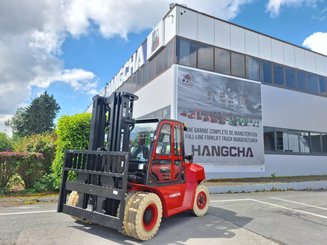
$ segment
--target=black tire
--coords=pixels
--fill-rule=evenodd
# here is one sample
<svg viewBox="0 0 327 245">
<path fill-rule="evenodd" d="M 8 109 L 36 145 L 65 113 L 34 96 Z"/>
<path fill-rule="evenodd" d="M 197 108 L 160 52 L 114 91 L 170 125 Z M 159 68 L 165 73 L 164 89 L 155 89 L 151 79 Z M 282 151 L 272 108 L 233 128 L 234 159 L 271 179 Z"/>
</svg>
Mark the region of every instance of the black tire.
<svg viewBox="0 0 327 245">
<path fill-rule="evenodd" d="M 78 193 L 76 192 L 78 191 L 72 191 L 69 196 L 67 201 L 66 204 L 73 207 L 77 206 L 78 201 L 79 197 Z M 92 222 L 86 219 L 82 219 L 74 216 L 70 216 L 77 221 L 82 222 L 86 224 L 92 224 Z"/>
<path fill-rule="evenodd" d="M 160 198 L 156 194 L 152 193 L 146 193 L 137 193 L 128 212 L 128 216 L 127 229 L 130 234 L 129 235 L 137 239 L 145 241 L 150 239 L 154 237 L 159 229 L 162 218 L 162 204 Z"/>
<path fill-rule="evenodd" d="M 207 212 L 208 211 L 210 198 L 208 190 L 206 186 L 202 184 L 198 185 L 196 190 L 195 197 L 193 205 L 193 210 L 192 208 L 191 213 L 195 216 L 204 216 Z"/>
</svg>

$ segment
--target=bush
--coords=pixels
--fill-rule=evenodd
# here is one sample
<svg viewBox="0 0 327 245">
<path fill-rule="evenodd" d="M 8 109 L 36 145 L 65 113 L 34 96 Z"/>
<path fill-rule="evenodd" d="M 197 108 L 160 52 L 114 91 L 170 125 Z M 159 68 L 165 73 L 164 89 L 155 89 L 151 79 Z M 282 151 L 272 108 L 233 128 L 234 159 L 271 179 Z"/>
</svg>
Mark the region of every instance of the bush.
<svg viewBox="0 0 327 245">
<path fill-rule="evenodd" d="M 57 137 L 56 146 L 57 146 L 56 151 L 55 160 L 53 161 L 52 168 L 54 180 L 54 188 L 59 189 L 61 181 L 62 169 L 64 158 L 65 151 L 70 149 L 79 150 L 87 149 L 89 140 L 89 136 L 91 120 L 91 114 L 87 113 L 83 113 L 70 116 L 62 116 L 58 121 L 56 132 Z"/>
<path fill-rule="evenodd" d="M 12 148 L 12 143 L 10 138 L 4 133 L 0 132 L 0 152 L 5 151 L 11 150 Z"/>
<path fill-rule="evenodd" d="M 14 144 L 14 150 L 17 152 L 27 152 L 42 153 L 44 158 L 43 165 L 44 170 L 46 173 L 50 173 L 51 166 L 55 156 L 55 146 L 56 136 L 54 133 L 46 132 L 48 133 L 37 134 L 17 139 L 15 143 Z"/>
<path fill-rule="evenodd" d="M 0 188 L 5 188 L 11 176 L 15 173 L 17 166 L 17 160 L 20 158 L 17 156 L 13 156 L 11 152 L 0 152 Z"/>
<path fill-rule="evenodd" d="M 27 153 L 27 155 L 23 157 L 23 158 L 22 162 L 21 160 L 17 169 L 17 173 L 21 176 L 24 181 L 25 187 L 25 189 L 28 189 L 32 187 L 35 183 L 37 181 L 41 179 L 45 172 L 44 169 L 44 163 L 43 165 L 44 160 L 43 155 L 39 153 Z"/>
<path fill-rule="evenodd" d="M 53 175 L 49 174 L 45 174 L 40 180 L 35 182 L 32 188 L 32 192 L 45 192 L 54 191 L 54 180 Z"/>
<path fill-rule="evenodd" d="M 42 154 L 38 153 L 32 153 L 10 152 L 0 152 L 0 187 L 5 188 L 11 176 L 17 173 L 22 177 L 26 189 L 32 187 L 36 181 L 40 179 L 44 173 L 43 162 L 44 159 Z"/>
</svg>

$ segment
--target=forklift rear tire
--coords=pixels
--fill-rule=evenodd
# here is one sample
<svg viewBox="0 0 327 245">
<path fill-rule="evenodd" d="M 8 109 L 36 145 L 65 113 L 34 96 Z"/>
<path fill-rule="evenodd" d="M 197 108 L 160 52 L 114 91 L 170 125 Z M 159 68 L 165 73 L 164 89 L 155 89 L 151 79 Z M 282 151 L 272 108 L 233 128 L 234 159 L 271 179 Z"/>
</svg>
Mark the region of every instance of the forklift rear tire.
<svg viewBox="0 0 327 245">
<path fill-rule="evenodd" d="M 128 221 L 128 230 L 131 236 L 137 239 L 145 241 L 150 239 L 154 237 L 158 230 L 162 219 L 162 204 L 160 199 L 157 194 L 151 193 L 137 193 L 133 202 L 129 210 Z"/>
<path fill-rule="evenodd" d="M 197 186 L 195 197 L 193 205 L 193 209 L 191 211 L 192 214 L 199 217 L 199 216 L 203 216 L 207 213 L 209 206 L 209 194 L 208 190 L 206 186 L 202 184 L 201 184 Z"/>
<path fill-rule="evenodd" d="M 79 196 L 77 192 L 78 191 L 72 191 L 69 196 L 67 201 L 66 204 L 73 207 L 76 207 L 78 202 Z M 77 221 L 87 224 L 92 224 L 91 221 L 90 221 L 86 219 L 82 219 L 74 216 L 70 216 Z"/>
</svg>

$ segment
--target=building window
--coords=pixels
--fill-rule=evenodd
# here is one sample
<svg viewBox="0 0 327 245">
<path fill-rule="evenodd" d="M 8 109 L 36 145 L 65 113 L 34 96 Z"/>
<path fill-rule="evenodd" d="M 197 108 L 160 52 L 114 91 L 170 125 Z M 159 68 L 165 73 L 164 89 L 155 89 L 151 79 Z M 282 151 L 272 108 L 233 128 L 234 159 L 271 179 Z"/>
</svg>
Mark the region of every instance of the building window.
<svg viewBox="0 0 327 245">
<path fill-rule="evenodd" d="M 290 152 L 300 152 L 300 147 L 299 142 L 300 132 L 293 131 L 289 131 L 286 136 L 286 133 L 285 136 L 288 137 L 288 144 L 287 151 Z"/>
<path fill-rule="evenodd" d="M 164 70 L 164 59 L 163 61 L 164 56 L 164 52 L 162 50 L 156 57 L 156 76 L 157 76 L 163 72 Z"/>
<path fill-rule="evenodd" d="M 312 132 L 295 130 L 287 129 L 277 129 L 270 127 L 264 127 L 264 147 L 266 153 L 271 153 L 275 152 L 280 154 L 284 153 L 289 154 L 322 154 L 327 155 L 327 133 Z"/>
<path fill-rule="evenodd" d="M 215 48 L 215 67 L 214 71 L 218 73 L 229 75 L 230 75 L 230 51 L 224 50 L 223 49 Z"/>
<path fill-rule="evenodd" d="M 279 151 L 283 151 L 287 150 L 288 146 L 288 138 L 286 133 L 282 131 L 276 131 L 276 150 Z"/>
<path fill-rule="evenodd" d="M 149 70 L 148 72 L 149 68 L 149 62 L 148 62 L 144 65 L 143 70 L 143 85 L 146 85 L 148 83 L 149 79 Z"/>
<path fill-rule="evenodd" d="M 143 81 L 144 83 L 143 78 L 143 72 L 144 66 L 140 68 L 137 72 L 137 90 L 143 87 Z"/>
<path fill-rule="evenodd" d="M 321 135 L 322 141 L 322 151 L 323 153 L 327 153 L 327 133 Z"/>
<path fill-rule="evenodd" d="M 289 153 L 310 153 L 310 140 L 309 133 L 307 132 L 303 132 L 283 130 L 276 131 L 277 146 L 277 150 Z"/>
<path fill-rule="evenodd" d="M 321 153 L 321 140 L 320 133 L 315 133 L 311 132 L 310 134 L 311 144 L 311 152 L 316 153 Z"/>
<path fill-rule="evenodd" d="M 194 67 L 196 67 L 196 56 L 197 46 L 192 42 L 186 40 L 180 39 L 178 42 L 178 63 L 182 65 Z"/>
<path fill-rule="evenodd" d="M 318 94 L 321 95 L 325 96 L 327 95 L 326 91 L 327 93 L 326 88 L 326 83 L 327 79 L 323 78 L 325 77 L 319 76 L 318 83 Z"/>
<path fill-rule="evenodd" d="M 174 59 L 175 53 L 174 46 L 175 42 L 174 41 L 170 41 L 167 45 L 165 49 L 164 56 L 164 70 L 166 70 L 174 63 Z"/>
<path fill-rule="evenodd" d="M 270 62 L 265 61 L 261 61 L 261 72 L 260 70 L 261 74 L 261 81 L 265 83 L 272 84 L 272 63 Z"/>
<path fill-rule="evenodd" d="M 148 62 L 149 64 L 149 81 L 152 81 L 154 79 L 155 75 L 155 63 L 156 59 L 155 58 L 153 59 Z"/>
<path fill-rule="evenodd" d="M 296 74 L 295 69 L 290 67 L 286 67 L 285 69 L 286 79 L 286 87 L 288 88 L 295 89 L 296 87 Z"/>
<path fill-rule="evenodd" d="M 308 92 L 312 94 L 317 94 L 317 81 L 318 77 L 316 75 L 312 74 L 308 74 Z"/>
<path fill-rule="evenodd" d="M 284 66 L 282 65 L 277 64 L 273 64 L 274 74 L 274 82 L 276 85 L 283 86 L 284 84 Z"/>
<path fill-rule="evenodd" d="M 273 128 L 265 127 L 264 128 L 264 147 L 266 151 L 275 151 L 275 143 L 274 130 Z"/>
<path fill-rule="evenodd" d="M 306 92 L 307 88 L 306 90 L 306 75 L 304 71 L 297 71 L 297 89 L 301 91 Z"/>
<path fill-rule="evenodd" d="M 231 55 L 231 75 L 239 77 L 244 77 L 245 79 L 245 57 L 244 55 L 232 52 Z"/>
<path fill-rule="evenodd" d="M 131 78 L 131 82 L 127 83 L 128 85 L 128 91 L 132 92 L 132 93 L 136 91 L 137 77 L 137 73 L 134 73 Z"/>
<path fill-rule="evenodd" d="M 137 71 L 124 83 L 119 87 L 119 91 L 136 91 L 140 89 L 163 72 L 170 68 L 175 63 L 187 66 L 200 68 L 200 69 L 212 71 L 223 74 L 246 78 L 268 84 L 272 84 L 316 95 L 327 96 L 327 77 L 311 73 L 268 61 L 237 53 L 227 50 L 177 37 L 173 39 L 157 54 L 150 60 L 146 61 L 145 65 Z"/>
<path fill-rule="evenodd" d="M 213 55 L 214 51 L 213 47 L 207 46 L 199 46 L 198 49 L 198 68 L 201 69 L 212 71 L 213 71 Z"/>
<path fill-rule="evenodd" d="M 301 131 L 299 140 L 300 144 L 300 152 L 303 153 L 310 153 L 310 137 L 309 132 L 302 132 Z"/>
<path fill-rule="evenodd" d="M 258 59 L 252 57 L 246 56 L 246 78 L 257 81 L 259 81 L 259 69 L 260 67 Z"/>
</svg>

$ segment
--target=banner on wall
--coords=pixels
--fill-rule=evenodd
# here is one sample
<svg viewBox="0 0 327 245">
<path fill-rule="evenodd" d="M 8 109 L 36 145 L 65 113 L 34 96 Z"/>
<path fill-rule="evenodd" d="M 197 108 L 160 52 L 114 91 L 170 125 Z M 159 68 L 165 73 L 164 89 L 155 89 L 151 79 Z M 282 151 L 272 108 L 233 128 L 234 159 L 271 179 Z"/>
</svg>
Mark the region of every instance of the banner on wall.
<svg viewBox="0 0 327 245">
<path fill-rule="evenodd" d="M 261 88 L 259 83 L 211 73 L 178 66 L 177 79 L 178 92 L 177 106 L 178 120 L 186 123 L 188 129 L 185 133 L 185 153 L 193 153 L 195 162 L 215 164 L 242 165 L 260 165 L 264 164 L 263 130 L 262 121 Z"/>
</svg>

